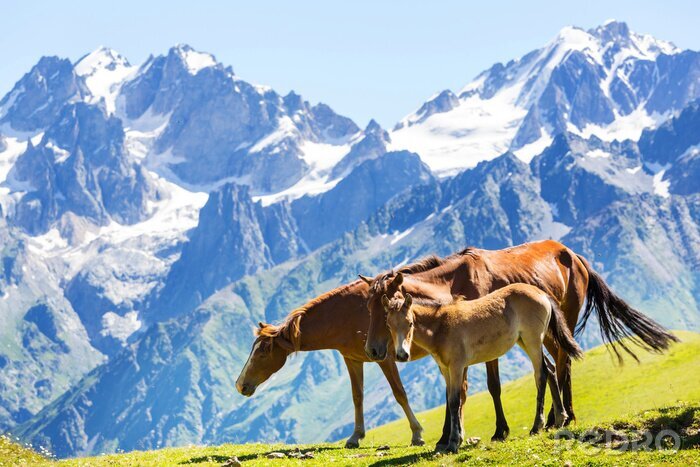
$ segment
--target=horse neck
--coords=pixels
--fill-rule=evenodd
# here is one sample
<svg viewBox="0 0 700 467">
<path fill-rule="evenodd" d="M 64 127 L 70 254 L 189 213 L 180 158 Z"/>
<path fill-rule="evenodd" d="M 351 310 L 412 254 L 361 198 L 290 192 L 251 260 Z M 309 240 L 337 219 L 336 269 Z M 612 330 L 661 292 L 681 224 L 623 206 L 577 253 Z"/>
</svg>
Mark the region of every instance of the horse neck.
<svg viewBox="0 0 700 467">
<path fill-rule="evenodd" d="M 347 293 L 342 295 L 330 295 L 308 307 L 299 322 L 300 330 L 300 350 L 305 351 L 332 349 L 340 349 L 346 342 L 349 332 L 355 333 L 354 327 L 359 329 L 363 326 L 359 321 L 361 311 L 364 304 L 363 297 L 352 293 Z M 366 332 L 368 322 L 366 318 L 362 331 Z"/>
<path fill-rule="evenodd" d="M 415 304 L 411 305 L 414 318 L 414 333 L 413 338 L 415 343 L 420 347 L 430 352 L 435 348 L 437 336 L 437 331 L 440 326 L 440 322 L 442 315 L 440 311 L 440 305 Z"/>
</svg>

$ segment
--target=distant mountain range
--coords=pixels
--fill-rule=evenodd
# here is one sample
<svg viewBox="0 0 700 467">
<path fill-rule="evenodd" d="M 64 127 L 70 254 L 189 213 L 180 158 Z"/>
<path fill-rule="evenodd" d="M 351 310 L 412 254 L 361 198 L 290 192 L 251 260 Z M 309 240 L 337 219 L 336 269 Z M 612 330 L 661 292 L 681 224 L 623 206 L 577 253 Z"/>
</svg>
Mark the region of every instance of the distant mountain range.
<svg viewBox="0 0 700 467">
<path fill-rule="evenodd" d="M 610 22 L 589 31 L 568 26 L 542 48 L 484 71 L 460 91 L 441 91 L 388 131 L 372 121 L 363 129 L 325 104 L 312 105 L 293 92 L 283 97 L 270 88 L 248 83 L 210 55 L 181 44 L 137 67 L 113 50 L 101 48 L 75 62 L 44 56 L 0 102 L 0 426 L 62 457 L 182 444 L 254 441 L 316 441 L 348 435 L 352 422 L 351 393 L 341 358 L 333 352 L 300 353 L 249 400 L 238 395 L 233 384 L 252 344 L 252 328 L 258 320 L 275 321 L 316 295 L 335 286 L 431 254 L 446 255 L 470 245 L 494 249 L 542 238 L 557 238 L 588 258 L 624 298 L 672 329 L 699 329 L 700 321 L 700 54 L 630 30 L 624 22 Z M 444 394 L 435 364 L 427 359 L 402 366 L 402 377 L 415 410 L 439 405 Z M 400 411 L 374 365 L 367 365 L 365 411 L 371 425 L 399 417 Z M 519 353 L 511 353 L 501 366 L 504 379 L 526 373 L 528 365 Z M 475 372 L 472 388 L 483 387 L 483 373 Z M 598 342 L 596 332 L 583 337 L 587 346 Z"/>
</svg>

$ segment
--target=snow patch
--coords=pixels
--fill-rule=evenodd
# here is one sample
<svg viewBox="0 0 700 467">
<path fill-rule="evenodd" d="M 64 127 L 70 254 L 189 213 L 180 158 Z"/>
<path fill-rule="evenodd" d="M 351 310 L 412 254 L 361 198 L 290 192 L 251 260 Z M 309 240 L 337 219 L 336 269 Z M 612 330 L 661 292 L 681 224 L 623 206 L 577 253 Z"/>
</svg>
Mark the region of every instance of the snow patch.
<svg viewBox="0 0 700 467">
<path fill-rule="evenodd" d="M 292 119 L 288 116 L 283 116 L 278 120 L 277 129 L 259 140 L 250 148 L 250 152 L 261 152 L 270 146 L 278 146 L 268 153 L 273 154 L 279 152 L 279 144 L 284 140 L 288 138 L 297 139 L 301 138 Z"/>
<path fill-rule="evenodd" d="M 300 144 L 301 157 L 309 167 L 309 172 L 291 187 L 277 193 L 252 197 L 254 201 L 260 201 L 264 207 L 284 199 L 291 200 L 299 198 L 305 195 L 317 195 L 333 189 L 341 180 L 341 178 L 330 179 L 331 169 L 351 150 L 352 140 L 343 144 L 334 144 L 305 141 Z"/>
<path fill-rule="evenodd" d="M 670 165 L 666 165 L 663 169 L 658 171 L 653 177 L 653 190 L 655 194 L 664 198 L 668 198 L 670 195 L 669 191 L 670 185 L 670 180 L 664 180 L 663 178 Z"/>
<path fill-rule="evenodd" d="M 567 129 L 573 133 L 588 139 L 593 135 L 604 141 L 611 141 L 616 140 L 620 141 L 629 140 L 638 141 L 642 133 L 645 129 L 654 128 L 667 119 L 669 115 L 662 115 L 655 113 L 650 116 L 642 105 L 628 115 L 622 116 L 615 110 L 615 119 L 609 126 L 602 126 L 590 124 L 586 125 L 583 129 L 579 129 L 570 123 L 567 123 Z"/>
<path fill-rule="evenodd" d="M 543 128 L 542 130 L 542 135 L 539 139 L 520 148 L 512 152 L 520 159 L 527 164 L 536 156 L 542 153 L 551 143 L 553 139 Z"/>
<path fill-rule="evenodd" d="M 52 150 L 56 156 L 54 161 L 59 164 L 63 163 L 68 159 L 70 155 L 69 151 L 59 147 L 52 141 L 48 141 L 46 145 L 47 148 Z"/>
<path fill-rule="evenodd" d="M 191 75 L 195 75 L 204 68 L 215 66 L 217 63 L 214 57 L 210 54 L 196 51 L 190 47 L 185 45 L 177 46 L 177 53 L 179 54 Z"/>
<path fill-rule="evenodd" d="M 394 234 L 394 236 L 390 242 L 390 245 L 394 245 L 413 232 L 414 228 L 415 227 L 410 227 L 404 231 L 399 233 L 398 232 Z"/>
<path fill-rule="evenodd" d="M 587 152 L 586 156 L 593 158 L 610 158 L 611 154 L 601 149 L 594 149 Z M 637 173 L 635 172 L 629 172 L 629 170 L 627 171 L 630 173 Z"/>
<path fill-rule="evenodd" d="M 521 87 L 515 86 L 500 92 L 490 99 L 483 99 L 476 94 L 460 99 L 459 105 L 447 112 L 433 114 L 420 124 L 405 126 L 391 132 L 389 150 L 408 150 L 415 151 L 437 176 L 451 176 L 467 168 L 475 167 L 478 162 L 492 159 L 506 152 L 517 131 L 519 124 L 528 112 L 515 104 Z"/>
<path fill-rule="evenodd" d="M 134 311 L 127 312 L 123 317 L 111 311 L 109 311 L 102 316 L 102 325 L 103 329 L 99 332 L 103 336 L 110 336 L 124 343 L 125 343 L 128 338 L 141 327 L 141 323 L 136 312 Z"/>
</svg>

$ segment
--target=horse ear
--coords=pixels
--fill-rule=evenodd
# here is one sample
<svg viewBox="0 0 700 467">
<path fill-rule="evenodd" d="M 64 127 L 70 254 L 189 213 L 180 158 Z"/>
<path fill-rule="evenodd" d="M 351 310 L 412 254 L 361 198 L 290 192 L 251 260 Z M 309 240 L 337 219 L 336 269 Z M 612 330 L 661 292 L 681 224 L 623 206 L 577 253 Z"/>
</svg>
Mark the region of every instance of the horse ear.
<svg viewBox="0 0 700 467">
<path fill-rule="evenodd" d="M 385 294 L 381 296 L 382 305 L 386 308 L 388 308 L 389 304 L 389 300 L 386 294 Z"/>
<path fill-rule="evenodd" d="M 258 325 L 260 329 L 263 329 L 267 326 L 264 323 L 260 322 L 259 321 Z"/>
<path fill-rule="evenodd" d="M 392 285 L 398 287 L 403 283 L 404 278 L 403 274 L 399 272 L 396 275 L 392 282 Z"/>
<path fill-rule="evenodd" d="M 358 275 L 361 280 L 369 285 L 371 285 L 372 281 L 372 279 L 366 276 L 361 275 L 363 274 L 358 274 Z"/>
<path fill-rule="evenodd" d="M 411 307 L 412 306 L 412 302 L 413 300 L 411 295 L 409 294 L 405 294 L 404 307 L 407 309 Z"/>
<path fill-rule="evenodd" d="M 286 338 L 280 335 L 281 336 L 277 336 L 272 339 L 273 343 L 278 345 L 285 350 L 289 351 L 290 352 L 295 352 L 296 349 L 295 349 L 293 344 Z"/>
</svg>

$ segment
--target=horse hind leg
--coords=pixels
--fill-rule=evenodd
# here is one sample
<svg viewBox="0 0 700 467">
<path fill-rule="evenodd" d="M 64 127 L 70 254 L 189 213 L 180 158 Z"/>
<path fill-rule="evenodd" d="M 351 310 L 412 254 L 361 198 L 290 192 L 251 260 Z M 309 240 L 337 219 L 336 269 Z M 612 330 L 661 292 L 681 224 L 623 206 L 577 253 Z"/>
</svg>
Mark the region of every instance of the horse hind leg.
<svg viewBox="0 0 700 467">
<path fill-rule="evenodd" d="M 543 352 L 543 358 L 545 370 L 547 373 L 547 377 L 552 398 L 552 408 L 554 419 L 554 424 L 557 428 L 561 428 L 566 423 L 568 416 L 564 407 L 562 401 L 557 378 L 555 372 L 555 365 Z"/>
<path fill-rule="evenodd" d="M 509 427 L 505 417 L 501 400 L 501 388 L 498 361 L 498 359 L 486 363 L 487 373 L 487 384 L 489 392 L 493 400 L 496 417 L 496 430 L 490 441 L 505 441 L 509 434 Z"/>
<path fill-rule="evenodd" d="M 553 339 L 549 335 L 545 335 L 544 344 L 545 348 L 549 351 L 550 355 L 557 356 L 559 349 L 557 345 Z M 545 428 L 548 429 L 554 427 L 556 423 L 555 418 L 555 414 L 556 410 L 554 404 L 552 404 L 548 413 L 546 421 Z M 561 385 L 558 384 L 558 386 L 561 392 Z"/>
<path fill-rule="evenodd" d="M 533 339 L 526 340 L 521 338 L 518 342 L 531 360 L 534 370 L 534 377 L 537 390 L 536 407 L 536 411 L 534 420 L 530 435 L 537 434 L 544 426 L 545 421 L 544 416 L 544 402 L 547 380 L 547 372 L 541 342 L 535 344 Z"/>
<path fill-rule="evenodd" d="M 436 451 L 442 451 L 446 449 L 449 442 L 450 431 L 451 425 L 451 421 L 449 401 L 449 394 L 446 388 L 445 416 L 443 425 L 442 434 L 440 438 L 436 444 Z"/>
</svg>

